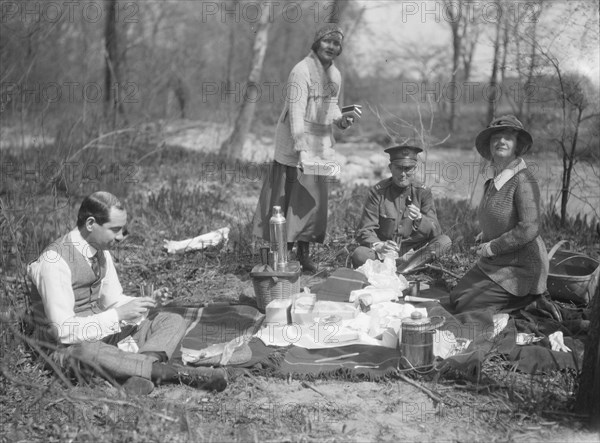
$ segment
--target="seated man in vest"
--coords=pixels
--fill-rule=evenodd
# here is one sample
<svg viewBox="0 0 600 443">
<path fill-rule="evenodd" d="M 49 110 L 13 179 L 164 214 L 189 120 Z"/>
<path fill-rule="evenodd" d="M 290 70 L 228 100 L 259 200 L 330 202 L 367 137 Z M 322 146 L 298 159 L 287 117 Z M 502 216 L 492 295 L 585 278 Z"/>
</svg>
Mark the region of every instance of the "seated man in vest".
<svg viewBox="0 0 600 443">
<path fill-rule="evenodd" d="M 95 192 L 84 199 L 79 210 L 76 228 L 47 247 L 38 259 L 28 266 L 28 275 L 32 283 L 32 303 L 38 338 L 55 345 L 53 358 L 63 364 L 74 361 L 83 363 L 119 380 L 124 380 L 123 386 L 127 393 L 146 394 L 152 391 L 156 383 L 178 382 L 211 390 L 224 390 L 227 384 L 224 371 L 204 368 L 190 368 L 167 363 L 186 332 L 186 321 L 178 314 L 161 312 L 151 318 L 146 318 L 148 309 L 156 306 L 152 297 L 133 297 L 124 295 L 111 255 L 108 251 L 124 238 L 127 220 L 127 213 L 117 198 L 108 192 Z M 118 348 L 117 343 L 130 336 L 138 346 L 138 352 L 128 352 Z"/>
<path fill-rule="evenodd" d="M 376 184 L 370 191 L 366 201 L 356 239 L 360 246 L 353 252 L 351 259 L 354 269 L 360 266 L 370 259 L 382 259 L 386 256 L 397 257 L 397 272 L 407 273 L 444 254 L 451 246 L 451 239 L 441 232 L 431 191 L 423 185 L 414 180 L 418 155 L 423 149 L 410 146 L 396 146 L 384 150 L 390 157 L 389 168 L 393 176 Z"/>
</svg>

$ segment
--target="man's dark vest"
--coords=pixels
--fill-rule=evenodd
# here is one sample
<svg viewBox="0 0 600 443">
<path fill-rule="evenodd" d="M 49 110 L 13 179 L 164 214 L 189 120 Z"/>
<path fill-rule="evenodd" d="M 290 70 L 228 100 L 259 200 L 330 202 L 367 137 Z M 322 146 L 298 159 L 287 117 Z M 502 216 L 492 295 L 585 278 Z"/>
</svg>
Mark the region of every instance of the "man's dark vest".
<svg viewBox="0 0 600 443">
<path fill-rule="evenodd" d="M 74 313 L 81 318 L 102 312 L 102 310 L 98 305 L 101 281 L 106 276 L 106 259 L 102 250 L 97 253 L 100 273 L 100 277 L 96 276 L 87 260 L 76 248 L 69 233 L 49 245 L 37 260 L 47 260 L 53 263 L 57 262 L 62 258 L 70 268 L 71 274 L 71 283 L 75 298 Z M 31 288 L 31 299 L 34 316 L 36 323 L 47 325 L 49 321 L 45 313 L 42 300 L 36 287 L 32 283 Z"/>
</svg>

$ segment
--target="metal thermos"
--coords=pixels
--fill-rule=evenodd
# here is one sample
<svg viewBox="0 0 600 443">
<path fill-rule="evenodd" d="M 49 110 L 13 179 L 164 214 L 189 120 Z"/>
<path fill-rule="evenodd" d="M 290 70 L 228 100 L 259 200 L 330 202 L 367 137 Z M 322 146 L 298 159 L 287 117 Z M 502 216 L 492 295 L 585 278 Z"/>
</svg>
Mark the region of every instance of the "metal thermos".
<svg viewBox="0 0 600 443">
<path fill-rule="evenodd" d="M 270 247 L 274 257 L 274 269 L 282 269 L 286 267 L 287 261 L 287 235 L 286 220 L 283 214 L 280 206 L 274 206 L 272 216 L 269 221 L 270 227 Z"/>
</svg>

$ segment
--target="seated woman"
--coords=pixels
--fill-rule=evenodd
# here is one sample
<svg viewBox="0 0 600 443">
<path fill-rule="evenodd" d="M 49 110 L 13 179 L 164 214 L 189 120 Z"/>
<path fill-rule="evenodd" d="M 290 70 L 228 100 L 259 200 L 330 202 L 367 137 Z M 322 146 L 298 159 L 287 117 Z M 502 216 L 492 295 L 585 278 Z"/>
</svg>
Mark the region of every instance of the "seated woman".
<svg viewBox="0 0 600 443">
<path fill-rule="evenodd" d="M 451 309 L 456 313 L 488 308 L 508 312 L 524 308 L 546 291 L 549 263 L 545 245 L 540 235 L 540 191 L 534 174 L 527 166 L 521 156 L 529 150 L 533 141 L 531 136 L 516 117 L 509 115 L 494 119 L 487 128 L 480 132 L 476 139 L 476 148 L 482 157 L 490 161 L 494 171 L 494 178 L 486 181 L 482 198 L 478 210 L 478 220 L 482 231 L 477 238 L 481 241 L 477 248 L 477 253 L 480 257 L 477 263 L 458 283 L 450 295 Z"/>
</svg>

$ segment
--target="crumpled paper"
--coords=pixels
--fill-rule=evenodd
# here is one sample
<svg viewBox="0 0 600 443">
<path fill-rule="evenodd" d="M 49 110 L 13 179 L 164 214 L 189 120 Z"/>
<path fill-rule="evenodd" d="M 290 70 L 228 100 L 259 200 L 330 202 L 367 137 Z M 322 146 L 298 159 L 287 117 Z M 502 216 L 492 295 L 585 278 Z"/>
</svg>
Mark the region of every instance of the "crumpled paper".
<svg viewBox="0 0 600 443">
<path fill-rule="evenodd" d="M 210 246 L 215 246 L 222 242 L 227 242 L 230 230 L 230 227 L 224 227 L 208 233 L 189 239 L 177 241 L 165 240 L 163 246 L 169 254 L 181 253 L 189 251 L 200 250 L 204 249 Z"/>
<path fill-rule="evenodd" d="M 541 341 L 544 337 L 536 337 L 534 333 L 517 333 L 515 341 L 517 345 L 522 346 L 527 345 Z"/>
<path fill-rule="evenodd" d="M 387 301 L 397 300 L 398 296 L 396 289 L 386 288 L 377 288 L 373 286 L 368 286 L 362 289 L 350 291 L 349 302 L 358 306 L 360 299 L 367 306 Z"/>
<path fill-rule="evenodd" d="M 396 274 L 396 261 L 388 257 L 386 257 L 383 262 L 376 260 L 368 259 L 363 265 L 356 269 L 367 277 L 370 284 L 376 288 L 389 288 L 394 290 L 401 296 L 403 290 L 409 287 L 408 282 L 404 276 Z"/>
<path fill-rule="evenodd" d="M 434 356 L 444 359 L 448 358 L 466 351 L 471 343 L 471 340 L 464 338 L 456 338 L 452 331 L 446 330 L 435 330 L 433 341 L 433 352 Z"/>
</svg>

